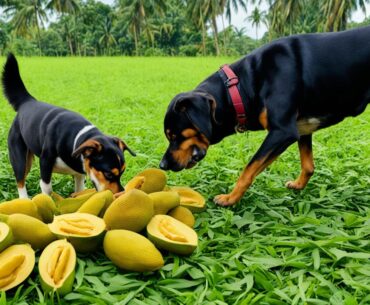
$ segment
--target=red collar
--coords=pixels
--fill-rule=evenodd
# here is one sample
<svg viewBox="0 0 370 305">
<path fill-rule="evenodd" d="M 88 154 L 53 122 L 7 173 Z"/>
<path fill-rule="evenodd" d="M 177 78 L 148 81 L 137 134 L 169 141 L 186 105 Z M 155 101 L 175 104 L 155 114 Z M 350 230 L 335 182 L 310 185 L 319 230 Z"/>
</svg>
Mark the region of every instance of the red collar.
<svg viewBox="0 0 370 305">
<path fill-rule="evenodd" d="M 229 65 L 224 65 L 219 69 L 223 71 L 226 76 L 226 80 L 222 77 L 227 88 L 228 88 L 228 92 L 236 113 L 237 122 L 236 131 L 243 132 L 247 130 L 246 125 L 247 124 L 246 113 L 242 98 L 238 87 L 239 79 L 230 67 Z"/>
</svg>

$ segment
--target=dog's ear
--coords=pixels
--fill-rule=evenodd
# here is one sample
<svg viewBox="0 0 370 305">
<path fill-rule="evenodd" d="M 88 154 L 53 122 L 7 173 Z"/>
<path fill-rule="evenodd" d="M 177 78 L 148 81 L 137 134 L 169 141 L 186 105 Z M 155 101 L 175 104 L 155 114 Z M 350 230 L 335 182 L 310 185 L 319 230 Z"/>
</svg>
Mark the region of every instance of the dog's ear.
<svg viewBox="0 0 370 305">
<path fill-rule="evenodd" d="M 88 157 L 93 154 L 96 153 L 100 152 L 102 150 L 103 146 L 101 143 L 93 139 L 89 139 L 83 143 L 77 148 L 72 153 L 72 157 L 76 158 L 83 154 L 84 157 Z"/>
<path fill-rule="evenodd" d="M 117 137 L 113 137 L 113 140 L 122 151 L 123 153 L 126 149 L 132 156 L 136 156 L 136 153 L 128 147 L 126 143 L 124 141 Z"/>
<path fill-rule="evenodd" d="M 178 100 L 175 101 L 174 110 L 177 112 L 184 112 L 194 126 L 196 128 L 202 133 L 210 140 L 212 136 L 212 121 L 216 122 L 215 116 L 216 102 L 212 95 L 202 92 L 192 92 L 192 93 L 184 95 L 179 96 Z"/>
</svg>

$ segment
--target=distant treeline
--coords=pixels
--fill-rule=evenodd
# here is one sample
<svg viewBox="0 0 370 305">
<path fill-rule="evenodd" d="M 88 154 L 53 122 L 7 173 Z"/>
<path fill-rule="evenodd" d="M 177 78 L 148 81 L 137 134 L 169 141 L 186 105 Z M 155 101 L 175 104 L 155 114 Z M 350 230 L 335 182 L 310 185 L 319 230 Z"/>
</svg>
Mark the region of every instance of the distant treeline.
<svg viewBox="0 0 370 305">
<path fill-rule="evenodd" d="M 93 0 L 0 0 L 0 55 L 9 50 L 22 55 L 71 56 L 127 55 L 150 56 L 175 56 L 222 55 L 237 56 L 247 53 L 264 43 L 275 38 L 292 34 L 328 31 L 336 31 L 359 25 L 349 23 L 352 12 L 358 9 L 365 11 L 365 6 L 370 0 L 297 0 L 291 1 L 281 0 L 117 0 L 112 6 Z M 246 35 L 245 26 L 239 29 L 229 25 L 231 18 L 239 9 L 248 13 L 245 23 L 249 22 L 256 29 L 256 34 L 253 38 Z M 268 32 L 262 37 L 257 37 L 258 29 L 263 23 L 267 26 Z M 269 8 L 264 12 L 260 8 L 263 1 Z M 216 19 L 222 17 L 222 27 L 218 28 Z M 256 4 L 255 9 L 248 11 L 252 4 Z M 370 24 L 369 18 L 363 24 Z"/>
</svg>

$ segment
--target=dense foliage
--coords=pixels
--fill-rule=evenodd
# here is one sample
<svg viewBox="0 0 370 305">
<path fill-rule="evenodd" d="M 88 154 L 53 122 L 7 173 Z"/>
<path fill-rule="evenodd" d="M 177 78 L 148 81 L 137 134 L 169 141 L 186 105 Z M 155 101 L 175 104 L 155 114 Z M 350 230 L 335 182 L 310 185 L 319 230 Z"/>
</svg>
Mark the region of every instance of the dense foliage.
<svg viewBox="0 0 370 305">
<path fill-rule="evenodd" d="M 263 43 L 278 37 L 298 33 L 342 30 L 348 28 L 352 11 L 359 9 L 365 10 L 365 6 L 370 0 L 335 0 L 331 1 L 309 0 L 288 1 L 284 0 L 199 0 L 116 0 L 112 6 L 95 0 L 0 0 L 0 54 L 11 49 L 16 53 L 26 55 L 64 56 L 69 55 L 87 56 L 106 55 L 138 55 L 151 56 L 174 55 L 186 56 L 209 55 L 241 55 L 249 52 Z M 256 37 L 248 37 L 245 33 L 245 27 L 237 28 L 229 24 L 231 16 L 239 10 L 247 11 L 247 20 L 256 30 Z M 258 40 L 257 29 L 264 23 L 268 28 L 268 32 Z M 222 29 L 218 28 L 216 18 L 222 18 Z M 266 12 L 260 9 L 262 2 L 268 4 Z M 253 3 L 256 7 L 251 10 Z M 369 19 L 364 23 L 370 23 Z"/>
</svg>

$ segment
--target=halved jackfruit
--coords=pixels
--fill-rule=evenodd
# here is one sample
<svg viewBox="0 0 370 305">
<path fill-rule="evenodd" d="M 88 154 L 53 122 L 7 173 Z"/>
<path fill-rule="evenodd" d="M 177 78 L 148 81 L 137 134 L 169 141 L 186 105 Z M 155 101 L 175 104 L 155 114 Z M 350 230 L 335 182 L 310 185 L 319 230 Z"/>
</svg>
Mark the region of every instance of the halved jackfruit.
<svg viewBox="0 0 370 305">
<path fill-rule="evenodd" d="M 35 254 L 33 250 L 30 245 L 26 244 L 21 244 L 19 245 L 14 245 L 9 247 L 0 253 L 0 291 L 6 291 L 18 285 L 24 281 L 31 273 L 34 267 L 35 263 Z"/>
<path fill-rule="evenodd" d="M 41 281 L 41 286 L 45 292 L 53 291 L 57 291 L 60 295 L 64 295 L 72 291 L 73 281 L 74 283 L 76 260 L 76 253 L 72 244 L 65 240 L 57 240 L 48 245 L 41 254 L 38 265 Z"/>
<path fill-rule="evenodd" d="M 167 250 L 171 252 L 184 255 L 188 255 L 192 253 L 197 247 L 198 243 L 198 237 L 196 233 L 193 229 L 181 222 L 170 216 L 166 215 L 155 215 L 151 220 L 147 226 L 147 230 L 148 238 L 159 248 Z"/>
<path fill-rule="evenodd" d="M 200 212 L 206 209 L 206 202 L 204 197 L 199 193 L 189 187 L 184 187 L 174 186 L 176 187 L 171 187 L 170 190 L 173 191 L 177 192 L 180 196 L 180 205 L 185 207 L 192 211 L 193 212 Z"/>
<path fill-rule="evenodd" d="M 10 228 L 6 223 L 0 222 L 0 252 L 7 248 L 9 246 L 13 243 L 13 236 L 12 232 Z"/>
<path fill-rule="evenodd" d="M 101 243 L 105 232 L 106 226 L 104 220 L 94 215 L 86 213 L 70 213 L 57 216 L 54 217 L 54 221 L 48 225 L 51 231 L 60 239 L 67 239 L 75 248 L 79 252 L 90 252 L 96 250 Z"/>
<path fill-rule="evenodd" d="M 148 239 L 137 233 L 126 230 L 110 230 L 106 235 L 104 239 L 104 250 L 107 257 L 118 267 L 126 270 L 142 272 L 147 271 L 153 271 L 162 267 L 164 263 L 162 255 Z"/>
</svg>

